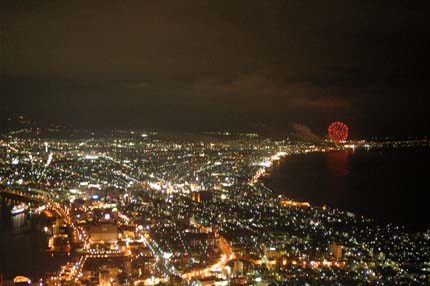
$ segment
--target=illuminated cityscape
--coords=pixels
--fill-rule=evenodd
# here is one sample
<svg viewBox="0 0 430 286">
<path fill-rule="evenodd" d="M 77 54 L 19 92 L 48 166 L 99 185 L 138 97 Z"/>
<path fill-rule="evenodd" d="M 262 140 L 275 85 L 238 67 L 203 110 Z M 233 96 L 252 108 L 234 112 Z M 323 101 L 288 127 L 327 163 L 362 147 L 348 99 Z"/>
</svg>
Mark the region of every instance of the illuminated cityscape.
<svg viewBox="0 0 430 286">
<path fill-rule="evenodd" d="M 364 283 L 387 285 L 406 282 L 410 285 L 426 284 L 429 278 L 430 232 L 412 235 L 395 225 L 381 225 L 370 219 L 325 206 L 320 207 L 275 194 L 262 183 L 261 179 L 273 164 L 290 155 L 333 151 L 348 148 L 379 148 L 404 144 L 410 147 L 429 147 L 427 142 L 419 141 L 376 143 L 363 141 L 352 143 L 336 144 L 326 141 L 320 144 L 263 138 L 255 134 L 231 134 L 227 132 L 204 134 L 187 139 L 166 138 L 156 132 L 116 131 L 108 136 L 67 139 L 41 139 L 31 135 L 32 130 L 13 131 L 2 140 L 1 193 L 3 210 L 8 209 L 14 215 L 45 215 L 51 223 L 42 229 L 48 239 L 48 251 L 54 255 L 66 255 L 70 259 L 54 273 L 31 277 L 44 285 L 266 285 L 272 283 L 287 283 L 292 286 L 316 282 L 320 285 L 358 285 Z"/>
<path fill-rule="evenodd" d="M 429 4 L 413 1 L 382 1 L 204 0 L 122 1 L 100 0 L 49 1 L 43 0 L 1 0 L 0 5 L 0 286 L 134 286 L 159 285 L 220 286 L 430 286 L 430 225 L 427 196 L 430 155 L 430 55 L 428 41 L 430 14 Z"/>
</svg>

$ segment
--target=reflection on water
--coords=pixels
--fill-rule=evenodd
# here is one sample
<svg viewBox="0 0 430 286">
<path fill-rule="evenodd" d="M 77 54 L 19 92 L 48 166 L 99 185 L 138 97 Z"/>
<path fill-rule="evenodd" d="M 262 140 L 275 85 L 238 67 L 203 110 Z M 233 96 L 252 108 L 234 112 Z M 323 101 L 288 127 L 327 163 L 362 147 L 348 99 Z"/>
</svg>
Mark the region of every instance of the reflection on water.
<svg viewBox="0 0 430 286">
<path fill-rule="evenodd" d="M 423 186 L 427 185 L 428 169 L 428 163 L 430 159 L 430 149 L 379 149 L 367 151 L 363 150 L 347 151 L 340 151 L 289 156 L 282 160 L 280 165 L 274 164 L 265 180 L 266 185 L 275 192 L 296 200 L 309 202 L 314 205 L 326 205 L 347 211 L 351 211 L 384 222 L 390 222 L 402 225 L 413 231 L 420 230 L 427 230 L 430 226 L 430 222 L 426 213 L 425 194 Z"/>
<path fill-rule="evenodd" d="M 11 220 L 12 230 L 15 231 L 21 232 L 26 230 L 29 226 L 29 222 L 30 220 L 28 218 L 29 215 L 25 213 L 22 213 L 12 216 Z"/>
<path fill-rule="evenodd" d="M 53 272 L 57 271 L 60 265 L 64 264 L 70 259 L 67 255 L 63 256 L 52 256 L 47 250 L 49 236 L 42 230 L 47 226 L 51 223 L 45 216 L 26 213 L 23 213 L 12 216 L 10 214 L 10 210 L 0 208 L 0 272 L 2 272 L 5 279 L 11 279 L 18 275 L 22 275 L 33 278 L 42 277 L 45 272 Z"/>
<path fill-rule="evenodd" d="M 330 173 L 334 176 L 345 176 L 349 174 L 349 159 L 350 153 L 349 151 L 346 151 L 342 152 L 328 152 L 326 157 L 327 159 L 327 167 Z"/>
</svg>

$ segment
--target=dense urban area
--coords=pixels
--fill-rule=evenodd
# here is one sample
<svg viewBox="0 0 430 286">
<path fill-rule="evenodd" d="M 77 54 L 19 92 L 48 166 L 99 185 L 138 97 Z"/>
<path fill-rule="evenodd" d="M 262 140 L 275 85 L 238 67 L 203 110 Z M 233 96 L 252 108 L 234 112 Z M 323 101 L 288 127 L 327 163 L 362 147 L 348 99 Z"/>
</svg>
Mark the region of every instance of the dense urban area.
<svg viewBox="0 0 430 286">
<path fill-rule="evenodd" d="M 341 149 L 420 146 L 428 147 L 428 140 L 376 143 L 360 141 L 336 144 L 326 141 L 316 144 L 311 142 L 269 139 L 255 134 L 232 134 L 225 132 L 177 135 L 138 131 L 116 131 L 101 135 L 88 133 L 53 136 L 55 129 L 47 136 L 38 135 L 34 129 L 17 129 L 6 134 L 1 138 L 0 174 L 2 210 L 12 214 L 43 215 L 50 219 L 50 225 L 39 231 L 46 233 L 47 246 L 52 255 L 69 255 L 69 262 L 53 273 L 42 273 L 37 277 L 7 277 L 7 273 L 2 273 L 4 284 L 65 285 L 98 285 L 102 286 L 161 285 L 430 285 L 430 231 L 412 234 L 400 227 L 389 224 L 381 225 L 370 219 L 325 206 L 315 206 L 273 193 L 261 180 L 271 166 L 288 155 L 312 152 L 324 152 Z"/>
</svg>

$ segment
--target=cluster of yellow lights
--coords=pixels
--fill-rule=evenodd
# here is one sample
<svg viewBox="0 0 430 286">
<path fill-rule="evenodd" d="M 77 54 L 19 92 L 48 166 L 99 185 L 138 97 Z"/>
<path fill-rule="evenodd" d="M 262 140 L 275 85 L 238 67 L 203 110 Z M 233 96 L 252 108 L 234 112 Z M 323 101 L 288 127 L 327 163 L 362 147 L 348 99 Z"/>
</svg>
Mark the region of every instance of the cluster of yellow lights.
<svg viewBox="0 0 430 286">
<path fill-rule="evenodd" d="M 286 207 L 310 207 L 310 204 L 307 202 L 302 202 L 290 200 L 284 199 L 280 201 L 281 206 Z"/>
<path fill-rule="evenodd" d="M 293 265 L 305 267 L 318 268 L 325 267 L 329 268 L 333 267 L 338 268 L 344 267 L 346 263 L 345 262 L 331 261 L 324 260 L 322 261 L 298 261 L 292 260 L 291 263 Z M 286 264 L 287 266 L 287 262 L 285 259 L 283 262 L 284 267 Z"/>
</svg>

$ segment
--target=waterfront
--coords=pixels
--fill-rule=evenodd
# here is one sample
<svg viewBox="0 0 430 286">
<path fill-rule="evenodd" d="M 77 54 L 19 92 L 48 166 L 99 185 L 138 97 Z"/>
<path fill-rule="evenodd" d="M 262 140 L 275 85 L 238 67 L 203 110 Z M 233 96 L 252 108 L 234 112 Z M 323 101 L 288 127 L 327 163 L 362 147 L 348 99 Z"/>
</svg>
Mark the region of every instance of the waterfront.
<svg viewBox="0 0 430 286">
<path fill-rule="evenodd" d="M 44 227 L 50 225 L 47 216 L 23 213 L 11 217 L 7 212 L 0 207 L 0 272 L 4 274 L 4 279 L 9 280 L 18 275 L 23 275 L 34 278 L 38 277 L 44 273 L 58 271 L 59 266 L 67 262 L 71 258 L 66 255 L 61 255 L 51 256 L 51 253 L 47 251 L 49 237 L 44 231 Z"/>
<path fill-rule="evenodd" d="M 430 158 L 430 152 L 426 149 L 377 149 L 373 150 L 338 151 L 323 153 L 311 153 L 304 155 L 294 155 L 287 157 L 274 165 L 270 170 L 269 176 L 264 179 L 265 184 L 277 193 L 301 201 L 307 201 L 314 205 L 326 205 L 355 213 L 384 222 L 389 222 L 405 226 L 410 231 L 425 230 L 430 227 L 428 218 L 424 212 L 424 195 L 427 175 L 426 164 Z"/>
<path fill-rule="evenodd" d="M 300 203 L 276 195 L 261 183 L 260 179 L 275 163 L 274 171 L 280 159 L 285 156 L 285 161 L 310 157 L 297 155 L 306 153 L 324 158 L 322 165 L 315 164 L 318 170 L 325 168 L 348 186 L 343 177 L 354 173 L 348 165 L 355 161 L 351 153 L 339 152 L 317 154 L 326 150 L 342 150 L 342 146 L 276 141 L 245 135 L 237 135 L 240 140 L 227 138 L 217 141 L 166 141 L 155 135 L 133 133 L 128 137 L 59 140 L 54 138 L 47 141 L 15 137 L 8 139 L 10 152 L 3 162 L 0 176 L 3 180 L 1 191 L 3 207 L 12 201 L 41 204 L 42 211 L 47 217 L 32 214 L 11 216 L 10 210 L 4 210 L 1 229 L 1 270 L 7 281 L 17 275 L 24 275 L 37 282 L 39 277 L 48 277 L 41 283 L 49 286 L 70 285 L 70 280 L 82 285 L 108 285 L 109 281 L 118 281 L 118 285 L 163 283 L 170 281 L 171 285 L 192 285 L 203 281 L 220 279 L 224 285 L 236 283 L 237 278 L 244 279 L 252 286 L 255 280 L 274 281 L 296 285 L 316 282 L 320 285 L 333 285 L 333 281 L 339 281 L 341 285 L 359 285 L 367 283 L 390 285 L 399 281 L 414 281 L 416 285 L 427 285 L 427 262 L 430 252 L 430 232 L 410 235 L 400 228 L 389 225 L 375 224 L 370 220 L 331 208 L 322 208 Z M 47 250 L 50 231 L 59 235 L 59 252 L 65 246 L 62 233 L 67 234 L 71 248 L 76 250 L 76 257 L 64 255 L 51 257 Z M 428 148 L 422 141 L 385 143 L 369 143 L 369 148 L 409 146 Z M 314 163 L 304 161 L 305 170 L 293 164 L 294 170 L 307 176 L 307 180 L 315 181 Z M 376 162 L 364 160 L 361 166 L 365 169 Z M 337 190 L 336 199 L 344 190 L 332 185 L 333 190 Z M 398 155 L 404 149 L 396 149 L 392 156 Z M 329 205 L 345 210 L 334 203 L 325 201 Z M 243 263 L 243 268 L 233 266 Z M 60 219 L 53 225 L 56 216 Z M 24 187 L 24 182 L 32 182 Z"/>
</svg>

